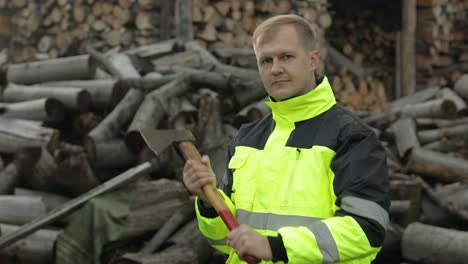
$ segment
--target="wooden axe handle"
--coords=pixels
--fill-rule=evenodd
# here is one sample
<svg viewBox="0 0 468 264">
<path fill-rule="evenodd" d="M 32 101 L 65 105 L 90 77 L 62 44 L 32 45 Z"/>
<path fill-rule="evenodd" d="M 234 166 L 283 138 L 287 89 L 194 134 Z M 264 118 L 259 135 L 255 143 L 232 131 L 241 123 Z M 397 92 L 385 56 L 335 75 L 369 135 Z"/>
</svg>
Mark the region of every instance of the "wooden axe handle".
<svg viewBox="0 0 468 264">
<path fill-rule="evenodd" d="M 238 227 L 240 224 L 231 212 L 216 188 L 216 187 L 211 184 L 207 184 L 203 187 L 203 191 L 210 203 L 216 211 L 230 231 Z M 188 141 L 178 142 L 178 147 L 182 154 L 186 160 L 191 159 L 200 161 L 201 159 L 200 154 L 192 142 Z M 244 256 L 244 261 L 250 264 L 255 264 L 261 261 L 255 257 L 251 256 Z"/>
</svg>

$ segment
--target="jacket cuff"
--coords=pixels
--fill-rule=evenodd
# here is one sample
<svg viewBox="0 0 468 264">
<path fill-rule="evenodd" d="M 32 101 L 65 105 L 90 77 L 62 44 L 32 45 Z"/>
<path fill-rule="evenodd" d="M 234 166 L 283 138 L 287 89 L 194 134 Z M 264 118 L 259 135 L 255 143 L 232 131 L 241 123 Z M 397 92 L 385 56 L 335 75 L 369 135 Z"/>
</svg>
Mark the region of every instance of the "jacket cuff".
<svg viewBox="0 0 468 264">
<path fill-rule="evenodd" d="M 288 262 L 288 259 L 286 251 L 282 238 L 280 234 L 279 233 L 277 237 L 269 236 L 267 238 L 269 242 L 271 251 L 273 259 L 272 260 L 273 262 L 282 261 L 286 263 Z"/>
<path fill-rule="evenodd" d="M 209 218 L 216 218 L 218 215 L 216 211 L 213 207 L 206 207 L 204 203 L 201 199 L 197 199 L 198 206 L 200 214 L 201 215 L 204 217 Z"/>
</svg>

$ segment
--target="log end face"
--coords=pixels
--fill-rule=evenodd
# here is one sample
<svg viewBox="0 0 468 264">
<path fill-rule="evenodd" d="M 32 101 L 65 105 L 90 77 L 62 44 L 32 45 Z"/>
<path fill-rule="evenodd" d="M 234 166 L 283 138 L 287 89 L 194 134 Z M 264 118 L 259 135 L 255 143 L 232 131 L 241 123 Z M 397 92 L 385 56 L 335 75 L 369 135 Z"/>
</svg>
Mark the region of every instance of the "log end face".
<svg viewBox="0 0 468 264">
<path fill-rule="evenodd" d="M 77 103 L 79 111 L 81 112 L 85 112 L 89 110 L 92 106 L 92 98 L 89 92 L 85 90 L 82 90 L 78 95 L 77 99 Z"/>
</svg>

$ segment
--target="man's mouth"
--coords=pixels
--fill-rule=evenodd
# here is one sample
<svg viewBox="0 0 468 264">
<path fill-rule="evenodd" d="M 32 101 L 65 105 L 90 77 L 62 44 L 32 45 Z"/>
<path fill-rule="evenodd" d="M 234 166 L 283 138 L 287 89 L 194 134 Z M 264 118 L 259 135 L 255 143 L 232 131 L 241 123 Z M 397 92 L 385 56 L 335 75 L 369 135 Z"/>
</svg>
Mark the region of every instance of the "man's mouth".
<svg viewBox="0 0 468 264">
<path fill-rule="evenodd" d="M 273 84 L 282 83 L 290 81 L 288 80 L 276 80 L 278 81 L 274 81 Z"/>
</svg>

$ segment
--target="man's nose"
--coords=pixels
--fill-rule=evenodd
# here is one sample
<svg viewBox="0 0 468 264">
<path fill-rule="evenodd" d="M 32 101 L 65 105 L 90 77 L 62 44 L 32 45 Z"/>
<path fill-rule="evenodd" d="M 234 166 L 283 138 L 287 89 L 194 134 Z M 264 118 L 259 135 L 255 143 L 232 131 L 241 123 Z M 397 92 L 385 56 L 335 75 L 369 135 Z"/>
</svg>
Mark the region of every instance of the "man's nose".
<svg viewBox="0 0 468 264">
<path fill-rule="evenodd" d="M 284 70 L 283 67 L 282 63 L 277 59 L 273 59 L 271 72 L 273 75 L 277 75 L 283 73 Z"/>
</svg>

